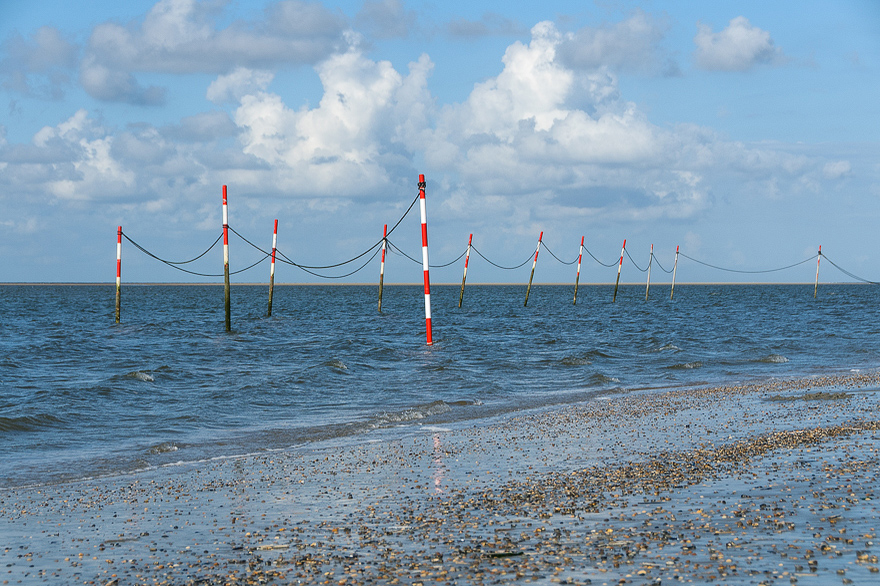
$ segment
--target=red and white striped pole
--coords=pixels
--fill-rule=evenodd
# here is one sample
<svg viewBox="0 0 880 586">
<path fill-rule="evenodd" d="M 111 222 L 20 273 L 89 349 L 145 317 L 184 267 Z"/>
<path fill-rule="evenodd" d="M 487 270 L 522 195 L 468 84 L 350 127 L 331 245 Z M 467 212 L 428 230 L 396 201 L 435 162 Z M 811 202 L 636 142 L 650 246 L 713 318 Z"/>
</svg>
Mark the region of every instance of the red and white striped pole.
<svg viewBox="0 0 880 586">
<path fill-rule="evenodd" d="M 384 273 L 385 262 L 387 242 L 387 224 L 385 224 L 383 228 L 382 250 L 381 255 L 379 288 L 378 307 L 378 311 L 381 312 L 382 308 L 383 291 Z"/>
<path fill-rule="evenodd" d="M 222 185 L 222 211 L 223 233 L 223 254 L 224 264 L 225 326 L 227 332 L 231 331 L 231 310 L 230 287 L 229 262 L 228 231 L 227 185 Z"/>
<path fill-rule="evenodd" d="M 419 174 L 419 184 L 418 182 L 420 205 L 422 240 L 422 253 L 424 280 L 425 308 L 426 322 L 426 333 L 427 345 L 432 345 L 432 325 L 431 320 L 430 287 L 427 230 L 426 205 L 425 192 L 426 184 L 424 174 Z"/>
<path fill-rule="evenodd" d="M 118 225 L 117 237 L 116 260 L 116 287 L 115 310 L 115 322 L 120 323 L 121 303 L 121 261 L 122 239 L 122 227 Z"/>
<path fill-rule="evenodd" d="M 820 244 L 817 258 L 817 262 L 816 279 L 814 291 L 814 299 L 817 299 L 817 294 L 819 278 L 819 267 L 822 254 L 821 251 L 821 246 Z"/>
<path fill-rule="evenodd" d="M 528 301 L 533 278 L 535 270 L 536 264 L 542 241 L 543 231 L 541 231 L 539 237 L 532 268 L 524 304 L 524 307 L 527 306 Z"/>
<path fill-rule="evenodd" d="M 584 236 L 582 236 L 579 252 L 577 267 L 576 280 L 575 285 L 573 305 L 574 303 L 576 306 L 579 281 L 579 277 L 580 273 L 582 256 L 584 245 Z"/>
<path fill-rule="evenodd" d="M 617 301 L 616 300 L 616 296 L 618 291 L 620 277 L 622 266 L 623 259 L 625 252 L 625 247 L 626 241 L 624 238 L 620 259 L 618 269 L 617 278 L 614 291 L 613 298 L 613 302 Z"/>
<path fill-rule="evenodd" d="M 278 219 L 274 219 L 274 224 L 270 270 L 269 295 L 267 317 L 271 317 L 273 301 L 274 285 L 275 267 L 276 259 L 277 241 Z"/>
<path fill-rule="evenodd" d="M 650 286 L 651 269 L 653 258 L 653 244 L 651 244 L 650 255 L 648 267 L 647 272 L 647 280 L 645 300 L 648 301 L 648 298 Z"/>
<path fill-rule="evenodd" d="M 679 254 L 679 246 L 677 246 L 672 275 L 672 284 L 670 296 L 670 300 L 673 299 L 675 284 L 677 265 Z"/>
<path fill-rule="evenodd" d="M 465 260 L 463 277 L 462 282 L 458 307 L 461 308 L 463 299 L 463 295 L 464 291 L 468 268 L 469 258 L 472 242 L 472 238 L 473 234 L 471 233 L 469 237 L 469 241 L 465 256 Z"/>
</svg>

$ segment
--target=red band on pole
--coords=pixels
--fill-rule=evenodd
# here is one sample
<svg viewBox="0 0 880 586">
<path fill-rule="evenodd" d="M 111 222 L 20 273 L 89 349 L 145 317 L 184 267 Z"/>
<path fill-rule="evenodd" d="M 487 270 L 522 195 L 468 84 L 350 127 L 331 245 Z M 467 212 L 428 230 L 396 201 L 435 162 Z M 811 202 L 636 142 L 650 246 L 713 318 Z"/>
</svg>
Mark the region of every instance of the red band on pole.
<svg viewBox="0 0 880 586">
<path fill-rule="evenodd" d="M 122 233 L 122 229 L 119 225 L 117 235 L 117 276 L 117 285 L 121 276 L 121 253 Z"/>
<path fill-rule="evenodd" d="M 274 265 L 276 261 L 277 236 L 278 226 L 278 219 L 274 219 L 273 243 L 271 262 Z"/>
<path fill-rule="evenodd" d="M 431 321 L 430 288 L 428 251 L 427 229 L 426 206 L 425 190 L 426 186 L 425 178 L 424 174 L 419 174 L 419 192 L 421 217 L 422 249 L 425 299 L 426 331 L 427 345 L 432 345 L 432 328 Z"/>
</svg>

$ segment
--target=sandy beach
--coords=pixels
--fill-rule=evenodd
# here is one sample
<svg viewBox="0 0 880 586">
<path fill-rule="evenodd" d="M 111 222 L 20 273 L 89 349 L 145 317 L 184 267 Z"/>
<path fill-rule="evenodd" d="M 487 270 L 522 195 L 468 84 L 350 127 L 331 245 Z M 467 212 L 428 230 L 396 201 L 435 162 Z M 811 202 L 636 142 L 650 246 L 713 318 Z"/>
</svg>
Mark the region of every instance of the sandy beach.
<svg viewBox="0 0 880 586">
<path fill-rule="evenodd" d="M 857 373 L 755 384 L 631 393 L 579 405 L 522 413 L 477 425 L 445 428 L 425 426 L 409 438 L 344 445 L 324 445 L 160 468 L 123 476 L 0 491 L 0 583 L 5 584 L 491 584 L 511 582 L 577 584 L 878 584 L 877 510 L 880 374 Z"/>
</svg>

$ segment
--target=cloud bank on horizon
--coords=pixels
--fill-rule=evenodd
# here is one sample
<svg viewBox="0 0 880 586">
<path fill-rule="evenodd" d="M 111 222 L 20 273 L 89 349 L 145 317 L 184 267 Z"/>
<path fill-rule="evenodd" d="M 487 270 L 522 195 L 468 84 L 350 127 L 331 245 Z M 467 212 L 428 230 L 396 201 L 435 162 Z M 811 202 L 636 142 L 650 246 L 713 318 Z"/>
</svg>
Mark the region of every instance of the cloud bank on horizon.
<svg viewBox="0 0 880 586">
<path fill-rule="evenodd" d="M 693 253 L 730 266 L 753 268 L 783 265 L 823 238 L 849 245 L 859 218 L 875 218 L 880 186 L 876 138 L 846 137 L 848 120 L 828 109 L 819 124 L 843 131 L 791 140 L 791 126 L 741 138 L 724 125 L 728 107 L 754 113 L 756 107 L 738 104 L 779 86 L 774 77 L 794 80 L 790 101 L 804 102 L 804 86 L 836 81 L 814 55 L 791 51 L 745 14 L 732 14 L 718 24 L 638 7 L 575 27 L 572 18 L 549 18 L 526 24 L 516 12 L 449 17 L 445 22 L 431 22 L 425 7 L 389 0 L 346 6 L 291 0 L 265 3 L 260 13 L 236 14 L 225 1 L 160 0 L 125 22 L 110 18 L 80 29 L 43 25 L 8 32 L 0 53 L 0 89 L 10 112 L 0 124 L 0 196 L 10 213 L 0 220 L 2 256 L 17 260 L 0 281 L 106 280 L 95 260 L 105 255 L 96 232 L 131 224 L 175 250 L 217 229 L 219 184 L 229 184 L 251 228 L 278 214 L 297 216 L 298 228 L 319 234 L 297 243 L 301 259 L 331 260 L 376 239 L 375 225 L 393 221 L 410 202 L 417 173 L 429 175 L 432 214 L 442 234 L 484 233 L 487 250 L 499 258 L 528 251 L 539 228 L 570 239 L 589 231 L 597 248 L 633 233 L 649 242 L 689 242 Z M 503 47 L 478 79 L 463 80 L 463 99 L 452 99 L 432 81 L 440 68 L 455 68 L 470 58 L 467 43 L 475 45 L 474 59 L 501 42 Z M 876 65 L 876 54 L 858 53 L 837 64 L 868 76 Z M 880 278 L 880 257 L 846 256 L 848 265 Z M 73 217 L 83 228 L 66 251 L 60 237 L 38 245 L 38 233 L 77 230 Z M 666 101 L 694 102 L 703 93 L 709 105 L 694 105 L 694 117 L 680 116 Z M 75 268 L 78 275 L 54 277 L 58 262 Z M 141 280 L 170 280 L 144 265 Z M 716 94 L 745 86 L 744 98 Z M 443 243 L 436 250 L 452 254 L 460 243 Z M 769 118 L 786 98 L 768 100 Z M 875 230 L 866 226 L 861 237 L 876 242 Z M 756 251 L 779 246 L 781 257 Z M 716 116 L 722 129 L 704 122 Z"/>
</svg>

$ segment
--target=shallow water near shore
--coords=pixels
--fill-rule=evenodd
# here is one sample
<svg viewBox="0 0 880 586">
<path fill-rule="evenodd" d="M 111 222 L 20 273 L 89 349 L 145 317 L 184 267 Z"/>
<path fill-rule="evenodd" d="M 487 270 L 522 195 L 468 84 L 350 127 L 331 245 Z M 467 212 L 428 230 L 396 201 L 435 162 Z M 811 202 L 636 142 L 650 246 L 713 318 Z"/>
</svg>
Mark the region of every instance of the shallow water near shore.
<svg viewBox="0 0 880 586">
<path fill-rule="evenodd" d="M 0 342 L 0 488 L 128 472 L 157 466 L 280 449 L 325 440 L 354 442 L 401 437 L 427 425 L 452 425 L 491 418 L 520 409 L 578 402 L 632 391 L 874 369 L 880 362 L 880 289 L 866 285 L 822 285 L 817 300 L 808 285 L 679 285 L 671 301 L 668 286 L 654 286 L 646 303 L 644 286 L 623 286 L 613 304 L 611 286 L 581 286 L 576 306 L 571 286 L 536 285 L 525 308 L 525 286 L 468 286 L 459 310 L 457 285 L 432 288 L 433 346 L 425 346 L 423 291 L 420 286 L 385 286 L 382 313 L 378 313 L 376 286 L 276 286 L 272 317 L 266 317 L 267 286 L 233 287 L 233 332 L 224 332 L 222 287 L 149 285 L 123 287 L 122 324 L 113 323 L 113 286 L 5 285 L 0 288 L 3 311 Z"/>
</svg>

